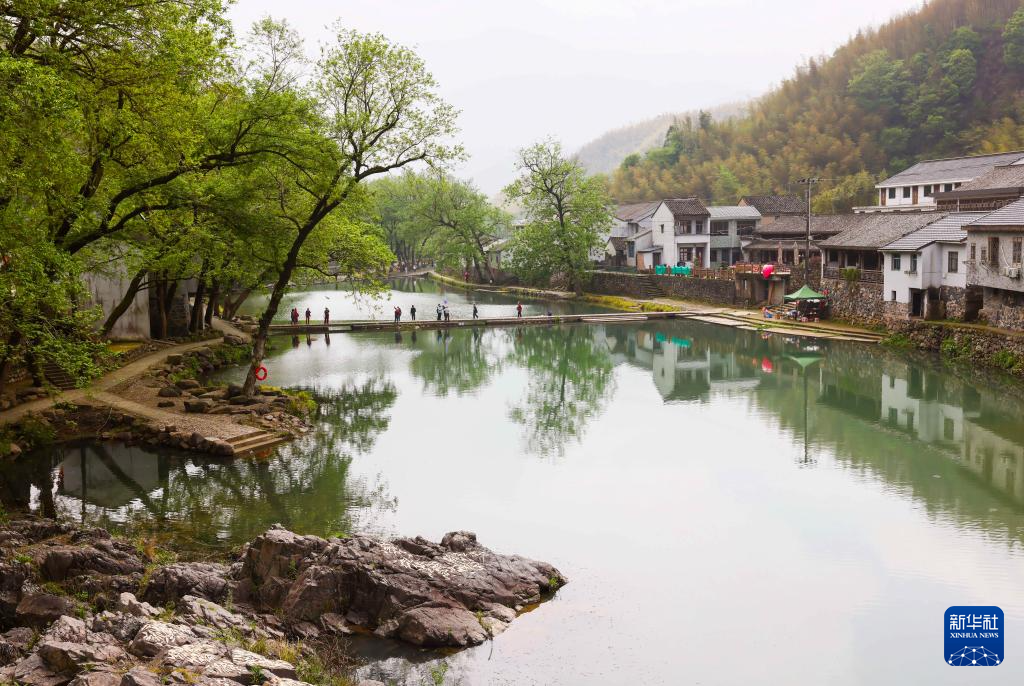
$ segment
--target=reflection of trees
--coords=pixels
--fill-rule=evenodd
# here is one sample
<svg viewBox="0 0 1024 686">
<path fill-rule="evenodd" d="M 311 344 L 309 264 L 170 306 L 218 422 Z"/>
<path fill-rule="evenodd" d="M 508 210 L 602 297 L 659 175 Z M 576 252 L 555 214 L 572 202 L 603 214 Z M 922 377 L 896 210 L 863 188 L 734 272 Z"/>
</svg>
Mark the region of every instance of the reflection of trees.
<svg viewBox="0 0 1024 686">
<path fill-rule="evenodd" d="M 418 377 L 439 396 L 445 396 L 453 392 L 461 395 L 481 387 L 500 369 L 501 357 L 487 342 L 492 339 L 478 329 L 451 332 L 438 330 L 433 334 L 422 334 L 417 343 L 417 347 L 421 352 L 411 361 L 411 372 Z"/>
<path fill-rule="evenodd" d="M 612 390 L 612 361 L 607 351 L 585 328 L 569 326 L 564 328 L 532 327 L 517 330 L 513 349 L 509 358 L 528 371 L 527 390 L 523 402 L 511 408 L 510 417 L 525 426 L 527 448 L 540 454 L 561 453 L 567 440 L 581 436 L 588 420 L 599 412 L 601 403 Z"/>
<path fill-rule="evenodd" d="M 299 532 L 323 535 L 351 532 L 367 513 L 395 508 L 383 485 L 352 477 L 350 470 L 352 454 L 367 451 L 389 422 L 387 414 L 397 395 L 393 385 L 374 378 L 360 385 L 317 395 L 319 407 L 315 432 L 278 448 L 269 458 L 242 458 L 226 461 L 169 452 L 154 454 L 142 449 L 114 445 L 58 446 L 25 462 L 26 468 L 17 480 L 0 482 L 3 501 L 27 507 L 32 485 L 46 495 L 58 479 L 58 509 L 67 516 L 120 531 L 157 532 L 185 549 L 202 550 L 210 546 L 248 541 L 276 522 Z M 64 492 L 61 474 L 74 469 L 80 488 L 76 493 Z M 104 480 L 103 493 L 85 488 L 91 477 Z M 39 502 L 46 514 L 53 509 L 45 495 Z M 116 460 L 129 455 L 135 459 Z M 56 474 L 51 468 L 61 464 Z"/>
</svg>

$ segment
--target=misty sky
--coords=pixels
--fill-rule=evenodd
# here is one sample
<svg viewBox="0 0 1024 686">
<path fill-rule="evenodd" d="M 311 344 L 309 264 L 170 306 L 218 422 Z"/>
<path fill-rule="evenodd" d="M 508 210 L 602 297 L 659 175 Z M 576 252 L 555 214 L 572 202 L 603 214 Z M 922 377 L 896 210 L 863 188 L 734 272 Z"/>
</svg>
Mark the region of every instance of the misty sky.
<svg viewBox="0 0 1024 686">
<path fill-rule="evenodd" d="M 439 81 L 442 95 L 462 112 L 459 121 L 469 159 L 456 170 L 461 177 L 472 178 L 483 191 L 492 195 L 514 176 L 515 150 L 550 135 L 560 140 L 570 152 L 608 130 L 665 112 L 676 112 L 754 97 L 793 73 L 794 66 L 808 57 L 830 53 L 862 26 L 876 26 L 892 16 L 921 6 L 921 0 L 694 0 L 396 0 L 239 0 L 229 13 L 240 35 L 256 20 L 266 15 L 286 19 L 305 36 L 312 55 L 318 42 L 331 35 L 327 28 L 337 18 L 356 30 L 382 32 L 392 40 L 416 49 Z"/>
</svg>

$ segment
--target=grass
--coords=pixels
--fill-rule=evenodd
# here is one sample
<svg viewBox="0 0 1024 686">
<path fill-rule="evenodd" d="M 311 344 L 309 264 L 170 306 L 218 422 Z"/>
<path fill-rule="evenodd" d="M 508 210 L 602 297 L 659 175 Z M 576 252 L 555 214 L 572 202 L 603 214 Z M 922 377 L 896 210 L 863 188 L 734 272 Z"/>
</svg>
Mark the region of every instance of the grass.
<svg viewBox="0 0 1024 686">
<path fill-rule="evenodd" d="M 892 349 L 903 350 L 913 349 L 915 346 L 914 342 L 906 335 L 902 333 L 892 333 L 884 338 L 881 342 L 881 344 Z"/>
</svg>

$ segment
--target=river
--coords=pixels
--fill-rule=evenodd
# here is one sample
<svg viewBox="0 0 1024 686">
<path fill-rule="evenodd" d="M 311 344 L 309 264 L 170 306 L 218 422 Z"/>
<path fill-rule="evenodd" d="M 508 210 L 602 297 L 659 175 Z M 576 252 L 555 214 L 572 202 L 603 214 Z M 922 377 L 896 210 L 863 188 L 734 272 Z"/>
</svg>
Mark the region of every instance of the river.
<svg viewBox="0 0 1024 686">
<path fill-rule="evenodd" d="M 1007 616 L 1006 663 L 970 674 L 971 683 L 1019 683 L 1024 677 L 1024 450 L 1021 404 L 977 375 L 943 367 L 937 360 L 851 343 L 820 343 L 687 321 L 627 324 L 359 334 L 276 339 L 267 365 L 273 384 L 311 389 L 321 402 L 316 432 L 260 460 L 221 461 L 109 444 L 63 445 L 9 470 L 4 500 L 120 529 L 157 531 L 179 545 L 206 550 L 241 544 L 276 521 L 302 533 L 326 535 L 358 531 L 439 538 L 448 530 L 469 529 L 489 548 L 550 561 L 571 580 L 553 599 L 521 617 L 491 643 L 450 655 L 406 650 L 393 643 L 361 638 L 352 647 L 366 661 L 358 675 L 418 685 L 443 661 L 448 667 L 446 684 L 754 684 L 964 683 L 965 674 L 944 664 L 943 611 L 951 605 L 999 605 Z M 510 308 L 515 300 L 490 294 L 489 306 Z"/>
</svg>

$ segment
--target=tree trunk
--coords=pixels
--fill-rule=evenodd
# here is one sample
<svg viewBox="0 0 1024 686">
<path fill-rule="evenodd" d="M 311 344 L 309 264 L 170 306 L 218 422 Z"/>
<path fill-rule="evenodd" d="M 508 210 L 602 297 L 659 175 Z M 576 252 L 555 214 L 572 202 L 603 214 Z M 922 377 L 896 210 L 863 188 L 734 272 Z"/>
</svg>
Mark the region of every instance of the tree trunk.
<svg viewBox="0 0 1024 686">
<path fill-rule="evenodd" d="M 266 342 L 269 335 L 269 328 L 277 311 L 298 260 L 299 253 L 303 244 L 308 236 L 320 221 L 318 217 L 311 217 L 295 238 L 276 281 L 268 303 L 259 321 L 259 326 L 253 340 L 251 363 L 244 382 L 242 394 L 248 398 L 254 394 L 257 382 L 256 371 L 260 366 L 266 351 Z"/>
<path fill-rule="evenodd" d="M 208 328 L 212 328 L 212 318 L 215 316 L 220 294 L 220 285 L 218 280 L 214 278 L 211 283 L 211 287 L 207 309 L 205 315 L 205 323 Z"/>
<path fill-rule="evenodd" d="M 201 271 L 197 284 L 194 304 L 190 313 L 189 330 L 192 334 L 201 330 L 203 319 L 202 315 L 203 309 L 203 301 L 205 294 L 205 279 Z"/>
<path fill-rule="evenodd" d="M 102 336 L 107 336 L 121 316 L 127 311 L 140 289 L 142 283 L 147 273 L 146 269 L 142 267 L 132 279 L 124 295 L 119 303 L 111 312 L 105 321 L 100 332 Z"/>
<path fill-rule="evenodd" d="M 225 320 L 233 320 L 237 312 L 237 311 L 255 288 L 254 286 L 243 288 L 240 294 L 233 300 L 228 297 L 224 298 L 226 299 L 223 316 Z"/>
</svg>

